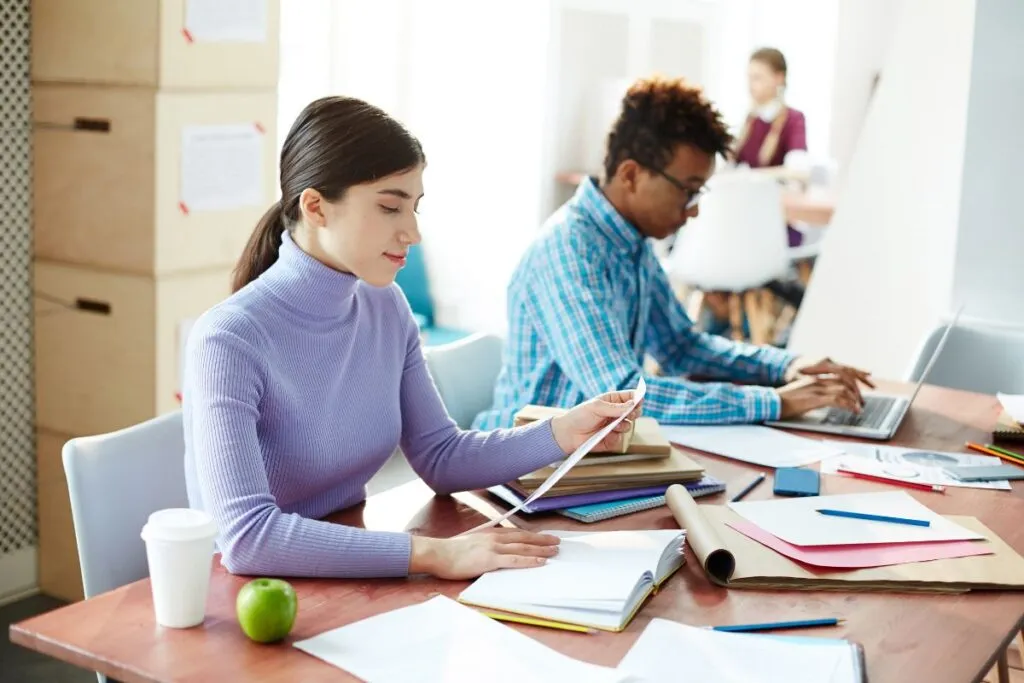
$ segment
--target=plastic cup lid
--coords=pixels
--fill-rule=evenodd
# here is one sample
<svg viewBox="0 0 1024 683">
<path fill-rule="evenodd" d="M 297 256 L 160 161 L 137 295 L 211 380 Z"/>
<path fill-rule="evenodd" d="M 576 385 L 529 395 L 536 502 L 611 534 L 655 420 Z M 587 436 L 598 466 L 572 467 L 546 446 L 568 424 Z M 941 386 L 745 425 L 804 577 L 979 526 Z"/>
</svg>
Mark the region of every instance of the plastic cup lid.
<svg viewBox="0 0 1024 683">
<path fill-rule="evenodd" d="M 141 537 L 146 540 L 171 541 L 186 541 L 197 540 L 215 537 L 217 533 L 217 528 L 211 516 L 204 511 L 186 508 L 171 508 L 154 512 L 149 516 L 147 524 L 142 528 Z"/>
</svg>

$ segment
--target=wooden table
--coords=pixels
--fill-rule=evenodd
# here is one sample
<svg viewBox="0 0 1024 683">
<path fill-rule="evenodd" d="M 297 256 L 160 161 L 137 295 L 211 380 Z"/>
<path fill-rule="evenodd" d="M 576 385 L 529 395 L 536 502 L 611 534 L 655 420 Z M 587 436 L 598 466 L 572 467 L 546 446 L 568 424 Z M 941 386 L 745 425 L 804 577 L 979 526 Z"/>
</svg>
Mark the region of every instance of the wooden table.
<svg viewBox="0 0 1024 683">
<path fill-rule="evenodd" d="M 235 595 L 247 578 L 231 576 L 218 566 L 213 573 L 204 625 L 190 630 L 163 629 L 155 625 L 149 584 L 147 579 L 11 626 L 10 635 L 15 643 L 129 683 L 164 681 L 338 681 L 355 680 L 346 673 L 290 647 L 288 643 L 441 593 L 454 598 L 468 583 L 419 578 L 404 580 L 294 580 L 300 607 L 294 631 L 286 643 L 259 646 L 246 640 L 234 619 Z M 587 635 L 519 625 L 515 628 L 573 657 L 614 666 L 653 616 L 694 624 L 715 624 L 839 614 L 847 620 L 841 628 L 807 631 L 808 635 L 849 638 L 864 645 L 871 683 L 914 681 L 961 683 L 981 680 L 1021 628 L 1024 611 L 1024 592 L 997 592 L 956 595 L 877 594 L 849 592 L 779 592 L 722 588 L 710 584 L 691 555 L 683 569 L 644 607 L 625 633 Z M 495 514 L 501 509 L 486 496 L 434 497 L 421 482 L 415 482 L 371 498 L 366 504 L 337 515 L 333 521 L 379 529 L 401 529 L 444 537 L 478 524 L 482 514 Z M 893 443 L 924 448 L 962 451 L 965 440 L 987 441 L 998 411 L 995 398 L 926 386 Z M 1012 493 L 950 488 L 946 494 L 910 492 L 923 502 L 941 513 L 974 515 L 1019 551 L 1024 551 L 1024 502 L 1019 485 Z M 555 515 L 516 522 L 532 529 L 676 528 L 676 522 L 664 507 L 594 525 L 583 525 Z M 756 468 L 712 456 L 697 456 L 712 474 L 728 481 L 730 495 L 750 480 Z M 823 477 L 823 494 L 889 488 L 858 480 L 828 476 Z M 749 498 L 770 498 L 772 487 L 766 481 Z M 726 499 L 720 495 L 705 500 L 719 504 Z"/>
</svg>

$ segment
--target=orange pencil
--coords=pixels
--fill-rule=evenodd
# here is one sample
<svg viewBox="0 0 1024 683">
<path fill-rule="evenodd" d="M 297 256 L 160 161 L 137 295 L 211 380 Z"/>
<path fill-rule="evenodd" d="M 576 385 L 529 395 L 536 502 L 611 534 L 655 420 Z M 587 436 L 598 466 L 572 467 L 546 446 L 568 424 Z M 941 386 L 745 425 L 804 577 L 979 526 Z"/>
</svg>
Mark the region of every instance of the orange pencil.
<svg viewBox="0 0 1024 683">
<path fill-rule="evenodd" d="M 984 446 L 967 441 L 966 445 L 969 449 L 989 455 L 997 457 L 1005 461 L 1017 464 L 1024 464 L 1024 460 L 1009 456 L 990 449 Z"/>
</svg>

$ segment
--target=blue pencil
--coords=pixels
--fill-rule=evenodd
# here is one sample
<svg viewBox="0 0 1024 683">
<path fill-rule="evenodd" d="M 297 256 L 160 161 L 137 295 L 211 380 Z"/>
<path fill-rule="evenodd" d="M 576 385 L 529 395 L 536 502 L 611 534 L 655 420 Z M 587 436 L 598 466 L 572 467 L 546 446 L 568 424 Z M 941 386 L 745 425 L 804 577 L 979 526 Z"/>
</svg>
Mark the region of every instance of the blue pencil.
<svg viewBox="0 0 1024 683">
<path fill-rule="evenodd" d="M 930 520 L 925 520 L 915 519 L 860 513 L 841 510 L 827 509 L 818 509 L 817 512 L 821 514 L 832 516 L 867 520 L 925 527 L 930 527 Z"/>
<path fill-rule="evenodd" d="M 821 619 L 800 620 L 784 622 L 772 622 L 756 624 L 746 624 L 717 626 L 709 627 L 713 630 L 732 632 L 744 632 L 787 629 L 829 626 L 835 626 L 842 623 L 842 619 L 834 618 L 823 618 Z"/>
</svg>

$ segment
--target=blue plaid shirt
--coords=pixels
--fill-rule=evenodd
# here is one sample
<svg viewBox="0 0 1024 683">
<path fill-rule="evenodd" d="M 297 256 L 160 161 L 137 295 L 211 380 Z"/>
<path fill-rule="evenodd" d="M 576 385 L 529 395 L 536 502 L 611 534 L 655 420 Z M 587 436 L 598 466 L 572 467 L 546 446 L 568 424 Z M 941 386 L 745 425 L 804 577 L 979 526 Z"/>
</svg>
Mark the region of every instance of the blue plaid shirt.
<svg viewBox="0 0 1024 683">
<path fill-rule="evenodd" d="M 781 385 L 787 366 L 795 356 L 777 348 L 753 346 L 697 331 L 673 291 L 650 243 L 613 208 L 594 181 L 586 178 L 570 201 L 549 219 L 541 236 L 527 251 L 515 272 L 508 290 L 509 333 L 492 409 L 478 415 L 474 426 L 480 430 L 511 426 L 516 412 L 527 404 L 569 407 L 603 392 L 636 387 L 647 354 L 658 362 L 664 376 L 648 377 L 644 413 L 665 424 L 752 423 L 780 417 L 780 399 L 773 389 L 763 386 L 731 384 L 729 380 Z M 685 374 L 709 375 L 726 381 L 709 383 L 687 381 Z"/>
</svg>

